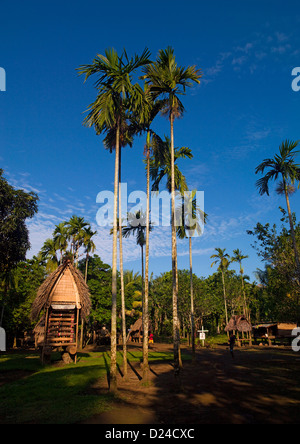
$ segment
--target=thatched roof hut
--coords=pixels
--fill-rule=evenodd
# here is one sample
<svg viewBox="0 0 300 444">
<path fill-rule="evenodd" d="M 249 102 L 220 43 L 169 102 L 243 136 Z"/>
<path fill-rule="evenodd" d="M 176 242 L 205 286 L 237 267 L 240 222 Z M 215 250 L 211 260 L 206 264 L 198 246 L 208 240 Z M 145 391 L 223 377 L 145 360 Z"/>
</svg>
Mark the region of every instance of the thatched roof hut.
<svg viewBox="0 0 300 444">
<path fill-rule="evenodd" d="M 49 308 L 51 306 L 73 306 L 73 307 L 81 310 L 81 315 L 84 319 L 89 315 L 91 304 L 89 290 L 80 271 L 74 267 L 71 261 L 67 260 L 45 279 L 44 283 L 40 287 L 32 306 L 31 316 L 33 320 L 37 320 L 42 310 Z"/>
<path fill-rule="evenodd" d="M 252 326 L 246 318 L 245 316 L 241 315 L 236 315 L 232 316 L 224 330 L 227 332 L 231 331 L 246 332 L 251 332 L 252 330 Z"/>
<path fill-rule="evenodd" d="M 143 329 L 142 318 L 138 318 L 140 319 L 137 319 L 135 323 L 132 326 L 131 324 L 130 330 L 133 332 L 142 331 Z"/>
</svg>

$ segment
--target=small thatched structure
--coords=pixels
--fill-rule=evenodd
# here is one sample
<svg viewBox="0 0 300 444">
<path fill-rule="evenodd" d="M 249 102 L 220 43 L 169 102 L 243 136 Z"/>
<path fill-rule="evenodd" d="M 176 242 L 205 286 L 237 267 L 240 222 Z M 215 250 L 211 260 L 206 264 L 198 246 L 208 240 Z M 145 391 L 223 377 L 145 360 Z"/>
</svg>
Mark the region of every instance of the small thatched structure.
<svg viewBox="0 0 300 444">
<path fill-rule="evenodd" d="M 35 301 L 33 302 L 31 315 L 33 320 L 37 320 L 43 310 L 44 312 L 43 316 L 35 327 L 35 332 L 38 337 L 36 342 L 42 345 L 43 349 L 43 354 L 49 354 L 52 348 L 63 347 L 69 354 L 76 355 L 79 317 L 79 315 L 84 319 L 89 315 L 91 304 L 89 290 L 80 271 L 74 267 L 71 261 L 67 260 L 61 265 L 50 275 L 46 279 L 39 289 Z"/>
<path fill-rule="evenodd" d="M 224 330 L 227 332 L 233 331 L 242 332 L 252 332 L 252 326 L 246 318 L 245 316 L 241 315 L 236 315 L 232 316 Z"/>
<path fill-rule="evenodd" d="M 81 309 L 81 317 L 85 319 L 89 315 L 91 304 L 89 290 L 80 271 L 74 267 L 71 261 L 67 260 L 61 265 L 51 274 L 46 279 L 37 292 L 37 296 L 32 306 L 31 316 L 33 320 L 37 320 L 42 310 L 49 308 L 52 304 L 56 302 L 61 305 L 69 305 L 75 303 L 77 308 Z"/>
<path fill-rule="evenodd" d="M 131 325 L 130 329 L 127 339 L 127 341 L 130 337 L 131 341 L 135 341 L 140 342 L 141 339 L 142 341 L 143 335 L 143 323 L 142 318 L 138 318 L 134 324 L 132 325 Z M 149 319 L 149 332 L 151 329 L 151 322 Z"/>
<path fill-rule="evenodd" d="M 128 339 L 131 338 L 131 341 L 135 341 L 139 342 L 143 335 L 143 329 L 142 318 L 140 318 L 136 320 L 136 322 L 132 325 L 131 325 L 127 340 Z"/>
</svg>

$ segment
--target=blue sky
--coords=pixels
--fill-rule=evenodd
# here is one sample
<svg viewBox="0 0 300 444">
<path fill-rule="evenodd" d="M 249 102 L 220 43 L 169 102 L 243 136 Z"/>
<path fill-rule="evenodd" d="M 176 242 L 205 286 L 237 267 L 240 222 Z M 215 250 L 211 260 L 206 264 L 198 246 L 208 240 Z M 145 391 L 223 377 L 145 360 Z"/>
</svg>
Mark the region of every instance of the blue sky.
<svg viewBox="0 0 300 444">
<path fill-rule="evenodd" d="M 264 158 L 273 156 L 284 139 L 300 140 L 299 125 L 300 93 L 292 90 L 292 68 L 300 66 L 300 15 L 296 1 L 261 0 L 227 1 L 191 1 L 186 4 L 178 1 L 152 1 L 151 5 L 141 2 L 61 1 L 12 0 L 1 5 L 0 30 L 0 66 L 6 70 L 6 92 L 0 92 L 0 162 L 10 183 L 20 188 L 36 191 L 40 198 L 38 215 L 28 223 L 32 248 L 27 257 L 37 252 L 56 224 L 75 214 L 83 216 L 96 227 L 96 195 L 103 190 L 113 190 L 114 156 L 103 149 L 102 137 L 82 125 L 85 109 L 96 98 L 92 80 L 84 84 L 76 72 L 77 66 L 91 62 L 95 55 L 112 46 L 119 52 L 125 47 L 129 55 L 142 52 L 148 46 L 154 60 L 159 49 L 172 45 L 179 65 L 197 65 L 203 72 L 201 84 L 190 90 L 183 99 L 186 110 L 184 117 L 175 123 L 175 146 L 189 146 L 195 158 L 179 163 L 190 186 L 205 192 L 205 210 L 210 217 L 204 235 L 194 240 L 193 269 L 198 276 L 207 276 L 212 273 L 210 257 L 216 247 L 225 248 L 230 255 L 237 247 L 250 257 L 245 263 L 245 272 L 252 277 L 255 269 L 263 266 L 251 246 L 252 239 L 245 233 L 259 222 L 280 223 L 279 205 L 285 207 L 285 201 L 273 192 L 269 197 L 260 197 L 255 187 L 255 168 Z M 133 147 L 124 150 L 122 180 L 127 182 L 129 191 L 146 189 L 143 162 L 144 139 L 137 139 Z M 152 232 L 150 267 L 155 275 L 171 269 L 171 242 L 169 229 L 157 229 Z M 98 227 L 97 252 L 105 262 L 111 263 L 112 240 L 105 229 Z M 140 252 L 133 239 L 124 241 L 126 268 L 140 271 Z M 188 242 L 179 241 L 179 268 L 188 268 Z M 169 122 L 160 116 L 154 126 L 161 136 L 169 134 Z M 300 192 L 291 199 L 292 210 L 299 211 Z"/>
</svg>

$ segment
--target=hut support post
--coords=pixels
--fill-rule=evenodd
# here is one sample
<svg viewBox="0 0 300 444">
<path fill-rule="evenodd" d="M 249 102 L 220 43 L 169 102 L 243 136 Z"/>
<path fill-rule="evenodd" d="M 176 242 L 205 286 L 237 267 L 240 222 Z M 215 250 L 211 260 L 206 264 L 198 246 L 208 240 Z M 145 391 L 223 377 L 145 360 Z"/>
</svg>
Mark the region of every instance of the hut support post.
<svg viewBox="0 0 300 444">
<path fill-rule="evenodd" d="M 44 359 L 45 349 L 47 342 L 48 323 L 49 315 L 49 306 L 46 311 L 45 327 L 44 338 L 44 343 L 42 349 L 42 355 L 41 360 L 42 358 L 42 364 L 44 364 Z"/>
<path fill-rule="evenodd" d="M 76 313 L 77 311 L 76 317 L 77 315 L 76 324 L 76 351 L 74 361 L 76 365 L 77 362 L 77 357 L 78 341 L 78 334 L 79 318 L 79 310 L 77 307 Z M 82 326 L 83 328 L 83 325 Z"/>
</svg>

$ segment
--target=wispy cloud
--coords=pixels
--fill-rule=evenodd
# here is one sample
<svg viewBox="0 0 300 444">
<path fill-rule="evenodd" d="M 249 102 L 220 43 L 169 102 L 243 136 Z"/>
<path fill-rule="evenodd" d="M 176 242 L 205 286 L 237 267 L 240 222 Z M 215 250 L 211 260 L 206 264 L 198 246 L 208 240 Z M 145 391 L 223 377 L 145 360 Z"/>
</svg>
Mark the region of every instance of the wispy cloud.
<svg viewBox="0 0 300 444">
<path fill-rule="evenodd" d="M 249 72 L 252 74 L 259 68 L 263 68 L 262 64 L 263 60 L 269 57 L 275 60 L 283 56 L 290 55 L 295 55 L 298 50 L 298 46 L 296 41 L 291 35 L 278 31 L 271 33 L 265 31 L 261 32 L 257 32 L 252 35 L 251 41 L 246 41 L 242 44 L 237 45 L 227 51 L 220 52 L 215 61 L 211 66 L 203 67 L 203 76 L 201 84 L 205 85 L 212 82 L 223 72 L 225 68 L 230 68 L 237 72 L 241 72 L 244 67 Z"/>
</svg>

